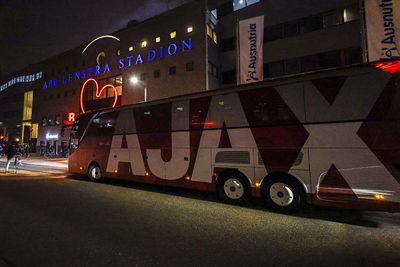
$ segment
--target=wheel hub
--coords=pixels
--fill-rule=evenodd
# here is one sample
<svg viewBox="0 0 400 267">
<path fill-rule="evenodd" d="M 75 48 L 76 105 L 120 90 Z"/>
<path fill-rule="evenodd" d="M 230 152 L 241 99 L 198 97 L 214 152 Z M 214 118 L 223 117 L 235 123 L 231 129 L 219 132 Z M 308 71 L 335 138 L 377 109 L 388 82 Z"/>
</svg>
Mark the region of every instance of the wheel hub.
<svg viewBox="0 0 400 267">
<path fill-rule="evenodd" d="M 293 196 L 294 194 L 291 188 L 286 184 L 281 182 L 277 182 L 277 183 L 272 184 L 269 191 L 269 195 L 272 201 L 276 204 L 280 206 L 289 206 L 293 201 Z"/>
<path fill-rule="evenodd" d="M 231 179 L 227 179 L 224 183 L 224 191 L 227 197 L 231 199 L 236 199 L 234 200 L 241 198 L 244 194 L 244 188 L 242 182 L 235 178 L 229 178 Z"/>
</svg>

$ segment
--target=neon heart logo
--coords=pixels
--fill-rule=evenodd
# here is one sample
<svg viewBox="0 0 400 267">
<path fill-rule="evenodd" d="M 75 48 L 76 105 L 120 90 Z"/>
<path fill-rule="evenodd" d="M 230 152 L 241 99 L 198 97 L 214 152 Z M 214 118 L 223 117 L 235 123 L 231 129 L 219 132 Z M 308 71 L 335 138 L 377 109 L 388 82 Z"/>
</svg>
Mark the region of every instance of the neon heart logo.
<svg viewBox="0 0 400 267">
<path fill-rule="evenodd" d="M 110 87 L 111 88 L 114 90 L 114 101 L 112 107 L 114 108 L 116 105 L 118 98 L 118 94 L 117 90 L 113 85 L 109 84 L 104 85 L 101 89 L 102 90 L 99 90 L 99 86 L 97 81 L 95 79 L 91 78 L 84 82 L 81 90 L 80 101 L 80 105 L 82 113 L 85 113 L 83 102 L 83 98 L 86 85 L 90 82 L 94 82 L 94 83 L 96 87 L 96 91 L 95 95 L 98 99 L 99 98 L 104 90 Z"/>
</svg>

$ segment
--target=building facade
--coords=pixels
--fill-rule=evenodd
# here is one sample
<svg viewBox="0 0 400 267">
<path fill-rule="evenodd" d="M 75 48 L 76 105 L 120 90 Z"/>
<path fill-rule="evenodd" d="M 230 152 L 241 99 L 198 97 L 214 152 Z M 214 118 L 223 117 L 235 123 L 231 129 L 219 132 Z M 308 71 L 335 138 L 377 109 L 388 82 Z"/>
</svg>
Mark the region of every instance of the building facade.
<svg viewBox="0 0 400 267">
<path fill-rule="evenodd" d="M 61 127 L 72 122 L 79 114 L 92 110 L 153 100 L 219 88 L 219 87 L 236 85 L 236 25 L 238 21 L 257 16 L 264 15 L 264 41 L 263 45 L 264 79 L 359 63 L 363 60 L 363 37 L 362 6 L 359 0 L 305 1 L 287 0 L 283 1 L 257 0 L 212 1 L 196 0 L 141 22 L 131 21 L 125 28 L 111 34 L 102 36 L 88 43 L 28 67 L 3 79 L 0 83 L 0 99 L 2 106 L 0 113 L 0 140 L 11 142 L 30 143 L 37 147 L 53 146 L 58 153 L 66 143 L 67 137 L 61 136 Z"/>
</svg>

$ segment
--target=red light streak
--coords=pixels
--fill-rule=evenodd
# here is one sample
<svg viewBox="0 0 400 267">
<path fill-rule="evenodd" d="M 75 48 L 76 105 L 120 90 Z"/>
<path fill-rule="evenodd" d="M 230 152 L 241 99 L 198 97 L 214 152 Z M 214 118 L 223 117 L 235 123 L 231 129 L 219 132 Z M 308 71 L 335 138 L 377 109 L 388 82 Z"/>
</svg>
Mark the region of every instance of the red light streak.
<svg viewBox="0 0 400 267">
<path fill-rule="evenodd" d="M 83 105 L 83 97 L 85 89 L 86 86 L 88 82 L 94 82 L 96 87 L 96 94 L 95 94 L 97 98 L 101 96 L 101 94 L 106 88 L 111 87 L 114 91 L 114 101 L 112 107 L 113 108 L 115 107 L 118 99 L 118 94 L 117 90 L 113 85 L 109 84 L 104 85 L 99 92 L 99 87 L 98 83 L 95 79 L 91 78 L 87 80 L 86 80 L 82 87 L 81 91 L 80 100 L 80 106 L 83 114 L 85 111 Z"/>
<path fill-rule="evenodd" d="M 192 123 L 198 125 L 210 126 L 214 126 L 217 124 L 214 122 L 201 122 L 197 123 Z"/>
<path fill-rule="evenodd" d="M 388 62 L 384 62 L 376 63 L 372 64 L 373 66 L 382 70 L 386 72 L 388 72 L 392 74 L 399 73 L 400 73 L 400 61 L 386 61 Z"/>
</svg>

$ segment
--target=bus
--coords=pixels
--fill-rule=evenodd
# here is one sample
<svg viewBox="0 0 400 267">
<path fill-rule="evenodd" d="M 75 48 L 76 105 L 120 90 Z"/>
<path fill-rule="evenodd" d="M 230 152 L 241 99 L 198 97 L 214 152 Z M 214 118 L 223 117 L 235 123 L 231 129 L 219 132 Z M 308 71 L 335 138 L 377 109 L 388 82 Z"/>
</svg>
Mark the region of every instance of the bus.
<svg viewBox="0 0 400 267">
<path fill-rule="evenodd" d="M 90 112 L 78 116 L 71 129 L 70 141 L 69 172 L 87 175 L 90 180 L 98 181 L 103 177 L 216 192 L 220 199 L 228 203 L 243 203 L 251 197 L 261 197 L 268 207 L 280 212 L 289 213 L 298 211 L 306 204 L 379 211 L 400 212 L 400 95 L 399 76 L 393 69 L 398 68 L 399 62 L 389 62 L 372 65 L 366 64 L 278 78 L 250 84 L 225 88 Z"/>
</svg>

